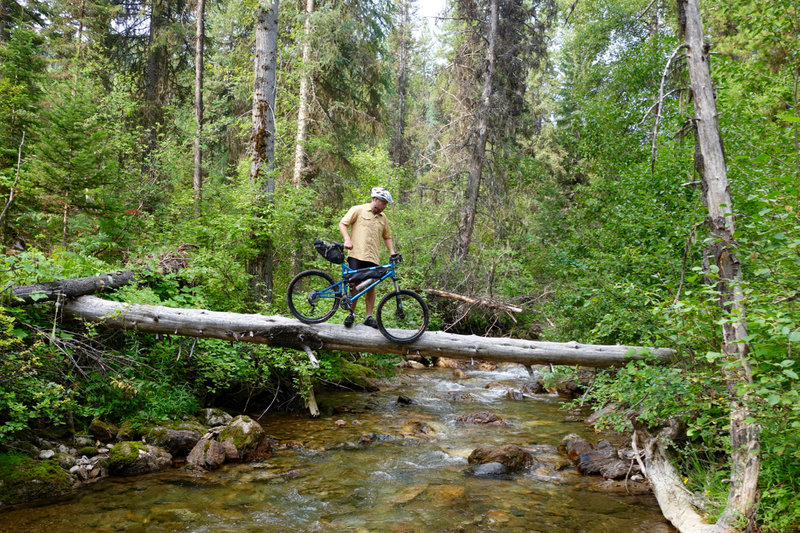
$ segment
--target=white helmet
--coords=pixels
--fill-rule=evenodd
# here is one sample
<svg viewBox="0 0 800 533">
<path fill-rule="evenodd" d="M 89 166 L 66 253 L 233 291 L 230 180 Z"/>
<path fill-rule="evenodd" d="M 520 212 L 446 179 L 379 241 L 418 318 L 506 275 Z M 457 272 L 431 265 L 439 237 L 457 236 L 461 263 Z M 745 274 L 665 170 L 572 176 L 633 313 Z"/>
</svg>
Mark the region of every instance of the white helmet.
<svg viewBox="0 0 800 533">
<path fill-rule="evenodd" d="M 371 197 L 380 199 L 385 201 L 389 203 L 393 203 L 392 197 L 388 190 L 382 187 L 375 187 L 371 189 Z"/>
</svg>

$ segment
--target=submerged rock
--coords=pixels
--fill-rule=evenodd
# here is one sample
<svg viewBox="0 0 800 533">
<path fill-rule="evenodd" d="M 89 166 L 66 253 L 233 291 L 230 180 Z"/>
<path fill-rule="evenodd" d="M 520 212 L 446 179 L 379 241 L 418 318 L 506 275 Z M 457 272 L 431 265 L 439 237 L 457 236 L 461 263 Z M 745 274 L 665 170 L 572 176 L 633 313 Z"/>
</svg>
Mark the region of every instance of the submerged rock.
<svg viewBox="0 0 800 533">
<path fill-rule="evenodd" d="M 505 421 L 497 415 L 488 411 L 479 411 L 459 416 L 456 418 L 456 422 L 470 425 L 485 425 L 504 426 L 508 424 Z"/>
<path fill-rule="evenodd" d="M 473 465 L 477 464 L 500 463 L 511 472 L 518 472 L 530 467 L 533 463 L 533 459 L 531 453 L 516 445 L 509 444 L 501 446 L 481 446 L 475 449 L 468 458 L 468 464 Z"/>
<path fill-rule="evenodd" d="M 466 473 L 477 477 L 488 478 L 505 479 L 509 478 L 511 473 L 507 467 L 501 463 L 497 462 L 490 462 L 488 463 L 476 464 L 469 467 L 465 472 Z"/>
</svg>

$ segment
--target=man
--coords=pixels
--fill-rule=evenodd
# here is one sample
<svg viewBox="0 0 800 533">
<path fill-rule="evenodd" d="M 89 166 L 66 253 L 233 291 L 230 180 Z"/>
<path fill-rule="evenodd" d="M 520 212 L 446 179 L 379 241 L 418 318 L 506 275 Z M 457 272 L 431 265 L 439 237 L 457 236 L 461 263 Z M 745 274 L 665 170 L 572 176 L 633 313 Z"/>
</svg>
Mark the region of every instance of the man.
<svg viewBox="0 0 800 533">
<path fill-rule="evenodd" d="M 344 243 L 344 248 L 348 250 L 348 266 L 353 269 L 359 269 L 377 266 L 380 262 L 380 242 L 384 242 L 391 255 L 395 255 L 387 218 L 383 212 L 389 203 L 393 203 L 392 196 L 385 188 L 376 187 L 371 190 L 371 202 L 351 207 L 338 224 Z M 365 325 L 377 328 L 377 323 L 372 315 L 375 301 L 375 289 L 373 288 L 364 295 L 366 311 Z M 354 319 L 352 312 L 346 319 L 344 325 L 348 327 L 352 326 Z"/>
</svg>

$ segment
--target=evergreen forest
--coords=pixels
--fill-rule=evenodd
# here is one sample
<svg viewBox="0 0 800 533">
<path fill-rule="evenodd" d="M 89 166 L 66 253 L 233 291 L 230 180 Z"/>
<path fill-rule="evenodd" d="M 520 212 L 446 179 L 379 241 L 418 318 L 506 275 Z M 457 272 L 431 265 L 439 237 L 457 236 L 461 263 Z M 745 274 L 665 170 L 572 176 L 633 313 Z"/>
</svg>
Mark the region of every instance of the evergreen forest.
<svg viewBox="0 0 800 533">
<path fill-rule="evenodd" d="M 728 181 L 722 205 L 727 238 L 714 231 L 697 118 L 697 87 L 686 64 L 693 50 L 685 45 L 685 0 L 448 0 L 437 18 L 420 18 L 415 0 L 0 0 L 0 292 L 0 445 L 7 454 L 26 433 L 54 426 L 77 432 L 95 418 L 142 425 L 222 404 L 243 413 L 247 408 L 301 409 L 311 386 L 343 382 L 356 367 L 391 374 L 398 356 L 321 352 L 319 369 L 299 350 L 176 336 L 160 337 L 63 320 L 56 304 L 12 305 L 10 287 L 132 269 L 137 281 L 101 297 L 122 302 L 287 316 L 286 286 L 301 269 L 331 267 L 313 248 L 314 239 L 341 240 L 336 224 L 351 205 L 368 202 L 371 187 L 386 187 L 395 197 L 388 214 L 395 248 L 403 255 L 403 287 L 434 289 L 522 308 L 516 315 L 430 296 L 431 329 L 498 337 L 672 348 L 678 357 L 669 365 L 638 361 L 617 369 L 595 370 L 581 406 L 618 406 L 602 422 L 620 432 L 677 423 L 681 429 L 662 442 L 682 482 L 698 499 L 705 520 L 725 522 L 728 531 L 800 531 L 800 377 L 800 31 L 800 9 L 790 0 L 698 0 Z M 740 431 L 747 432 L 750 457 L 758 456 L 756 490 L 742 507 L 733 504 L 742 458 Z M 735 275 L 720 263 L 734 257 Z M 561 377 L 579 369 L 554 368 Z"/>
</svg>

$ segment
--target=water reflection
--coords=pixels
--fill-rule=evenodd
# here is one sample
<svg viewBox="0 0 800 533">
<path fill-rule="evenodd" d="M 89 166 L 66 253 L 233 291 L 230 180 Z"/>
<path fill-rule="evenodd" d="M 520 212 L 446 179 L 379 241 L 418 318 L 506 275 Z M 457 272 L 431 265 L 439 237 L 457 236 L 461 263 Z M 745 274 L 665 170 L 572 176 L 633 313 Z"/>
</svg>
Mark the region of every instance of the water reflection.
<svg viewBox="0 0 800 533">
<path fill-rule="evenodd" d="M 536 464 L 529 472 L 508 480 L 480 479 L 464 475 L 467 455 L 480 444 L 540 445 L 544 454 L 568 433 L 575 432 L 597 440 L 583 424 L 566 420 L 556 397 L 507 401 L 504 389 L 485 387 L 492 381 L 518 388 L 529 377 L 522 366 L 506 366 L 497 371 L 469 371 L 467 379 L 455 380 L 448 370 L 411 371 L 392 380 L 379 394 L 339 393 L 318 396 L 322 407 L 343 406 L 345 412 L 312 420 L 303 415 L 266 417 L 262 422 L 266 430 L 285 446 L 264 462 L 228 466 L 200 477 L 178 470 L 132 479 L 110 478 L 82 490 L 76 495 L 42 505 L 0 513 L 0 532 L 179 532 L 350 531 L 354 532 L 483 531 L 536 532 L 672 532 L 651 496 L 610 495 L 597 489 L 600 479 L 579 476 L 572 468 L 556 469 L 547 460 Z M 502 428 L 457 425 L 456 416 L 479 410 L 491 410 L 510 424 Z M 397 403 L 399 394 L 413 399 L 411 406 Z M 455 392 L 465 401 L 454 401 L 447 395 Z"/>
</svg>

